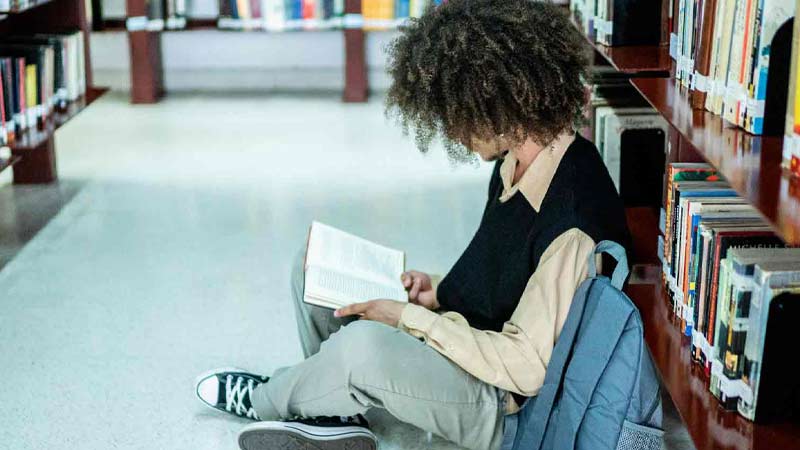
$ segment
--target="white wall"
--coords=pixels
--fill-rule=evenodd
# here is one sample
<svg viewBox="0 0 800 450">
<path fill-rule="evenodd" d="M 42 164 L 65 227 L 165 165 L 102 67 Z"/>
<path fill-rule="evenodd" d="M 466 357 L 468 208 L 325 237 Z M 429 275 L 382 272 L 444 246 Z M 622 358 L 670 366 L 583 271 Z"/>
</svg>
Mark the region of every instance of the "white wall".
<svg viewBox="0 0 800 450">
<path fill-rule="evenodd" d="M 162 50 L 166 87 L 168 91 L 217 89 L 248 91 L 263 89 L 341 89 L 343 85 L 344 61 L 344 45 L 342 33 L 338 31 L 273 33 L 198 30 L 182 32 L 163 32 L 162 37 Z M 126 33 L 122 32 L 101 32 L 92 34 L 91 51 L 95 84 L 123 90 L 129 89 L 129 52 Z M 395 36 L 396 32 L 369 32 L 366 49 L 370 88 L 378 91 L 387 89 L 389 81 L 385 73 L 385 59 L 384 46 Z"/>
</svg>

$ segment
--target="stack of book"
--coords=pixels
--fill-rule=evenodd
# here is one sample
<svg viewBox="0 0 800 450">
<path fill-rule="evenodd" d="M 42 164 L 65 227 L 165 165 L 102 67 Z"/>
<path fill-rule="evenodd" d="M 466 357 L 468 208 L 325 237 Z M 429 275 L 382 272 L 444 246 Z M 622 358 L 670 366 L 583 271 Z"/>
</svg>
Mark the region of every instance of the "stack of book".
<svg viewBox="0 0 800 450">
<path fill-rule="evenodd" d="M 165 29 L 169 29 L 173 30 L 186 28 L 187 22 L 186 18 L 187 12 L 187 0 L 146 0 L 147 16 L 129 17 L 126 22 L 127 31 L 161 31 Z"/>
<path fill-rule="evenodd" d="M 41 126 L 55 109 L 65 108 L 69 103 L 78 99 L 86 93 L 83 32 L 76 31 L 62 34 L 39 34 L 23 36 L 6 36 L 0 42 L 0 130 L 0 140 L 4 143 L 12 143 L 16 136 L 31 127 Z"/>
<path fill-rule="evenodd" d="M 784 244 L 758 212 L 735 192 L 710 165 L 702 163 L 673 163 L 668 165 L 666 176 L 666 202 L 662 212 L 659 256 L 663 265 L 663 274 L 676 322 L 684 334 L 691 337 L 691 355 L 694 361 L 701 365 L 709 378 L 709 389 L 725 409 L 737 411 L 752 421 L 762 414 L 757 407 L 759 396 L 774 399 L 768 388 L 760 384 L 767 331 L 772 302 L 782 294 L 800 292 L 800 249 L 785 248 Z M 778 325 L 770 325 L 770 333 L 779 333 Z"/>
<path fill-rule="evenodd" d="M 430 4 L 439 4 L 443 0 L 362 0 L 362 15 L 357 17 L 344 15 L 344 0 L 220 0 L 220 15 L 218 26 L 225 29 L 281 31 L 350 28 L 363 28 L 367 30 L 392 29 L 402 25 L 411 17 L 420 17 Z"/>
<path fill-rule="evenodd" d="M 788 71 L 791 57 L 792 18 L 795 14 L 797 0 L 670 0 L 666 1 L 616 0 L 571 0 L 571 10 L 576 24 L 584 30 L 593 42 L 609 45 L 653 45 L 666 44 L 668 30 L 669 52 L 674 61 L 673 72 L 675 83 L 688 92 L 694 109 L 705 109 L 754 134 L 782 135 L 785 114 Z"/>
<path fill-rule="evenodd" d="M 675 80 L 690 93 L 693 107 L 710 111 L 754 134 L 780 134 L 782 126 L 776 132 L 771 131 L 765 117 L 771 110 L 778 113 L 782 124 L 785 107 L 786 88 L 772 93 L 783 106 L 768 106 L 768 83 L 770 76 L 784 79 L 787 75 L 770 73 L 788 69 L 789 53 L 778 51 L 780 47 L 790 48 L 788 44 L 791 37 L 791 20 L 795 13 L 795 0 L 708 0 L 701 2 L 690 0 L 675 0 L 672 15 L 672 32 L 670 36 L 670 53 L 675 62 Z"/>
<path fill-rule="evenodd" d="M 628 81 L 628 77 L 608 67 L 599 66 L 594 68 L 591 83 L 591 98 L 585 114 L 590 128 L 583 132 L 584 136 L 594 141 L 626 206 L 648 206 L 657 207 L 661 204 L 662 188 L 659 174 L 664 174 L 666 139 L 668 124 L 655 110 L 644 102 Z"/>
</svg>

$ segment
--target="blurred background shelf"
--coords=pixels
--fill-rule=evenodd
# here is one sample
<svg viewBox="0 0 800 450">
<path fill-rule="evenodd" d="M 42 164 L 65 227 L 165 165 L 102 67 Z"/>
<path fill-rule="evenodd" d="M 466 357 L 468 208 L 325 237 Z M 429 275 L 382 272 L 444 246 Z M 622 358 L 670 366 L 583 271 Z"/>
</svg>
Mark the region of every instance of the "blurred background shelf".
<svg viewBox="0 0 800 450">
<path fill-rule="evenodd" d="M 55 131 L 81 112 L 92 103 L 108 91 L 108 88 L 102 88 L 92 87 L 87 89 L 87 94 L 82 98 L 70 103 L 63 110 L 56 109 L 43 125 L 27 130 L 20 135 L 16 136 L 15 140 L 8 145 L 16 152 L 31 151 L 37 148 L 47 141 L 52 138 Z"/>
<path fill-rule="evenodd" d="M 87 4 L 84 0 L 49 0 L 29 7 L 25 10 L 5 17 L 0 23 L 0 37 L 7 35 L 26 35 L 34 33 L 48 33 L 78 30 L 83 33 L 84 57 L 84 66 L 86 93 L 84 97 L 67 105 L 65 109 L 60 111 L 56 110 L 40 127 L 33 127 L 17 136 L 9 146 L 14 159 L 13 172 L 14 182 L 18 184 L 34 184 L 55 182 L 58 178 L 56 164 L 54 132 L 107 91 L 93 85 L 91 65 L 90 38 L 90 25 L 88 17 Z"/>
<path fill-rule="evenodd" d="M 17 8 L 13 8 L 7 11 L 0 10 L 0 14 L 11 15 L 24 13 L 37 7 L 51 2 L 52 0 L 34 0 L 36 1 L 31 1 L 23 7 Z M 0 17 L 0 20 L 2 20 L 2 17 Z"/>
</svg>

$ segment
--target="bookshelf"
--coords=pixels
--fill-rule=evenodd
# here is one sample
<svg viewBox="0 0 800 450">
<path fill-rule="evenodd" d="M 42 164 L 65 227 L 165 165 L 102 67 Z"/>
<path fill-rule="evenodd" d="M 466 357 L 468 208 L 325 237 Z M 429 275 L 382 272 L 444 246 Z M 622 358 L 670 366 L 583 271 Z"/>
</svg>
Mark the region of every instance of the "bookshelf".
<svg viewBox="0 0 800 450">
<path fill-rule="evenodd" d="M 631 84 L 670 124 L 671 150 L 666 162 L 707 162 L 716 168 L 730 183 L 735 190 L 761 213 L 776 232 L 789 244 L 800 245 L 800 188 L 781 174 L 782 137 L 755 136 L 706 111 L 692 109 L 686 92 L 677 87 L 669 74 L 672 62 L 667 46 L 608 47 L 590 42 L 596 53 L 596 61 L 605 62 L 617 70 L 632 75 Z M 657 256 L 658 212 L 650 208 L 628 208 L 626 217 L 634 240 L 633 271 L 626 292 L 639 308 L 645 327 L 645 339 L 666 388 L 688 430 L 694 444 L 698 450 L 725 449 L 800 449 L 800 423 L 754 424 L 736 413 L 723 410 L 708 389 L 708 379 L 701 367 L 690 360 L 691 339 L 680 332 L 661 280 L 661 267 Z"/>
<path fill-rule="evenodd" d="M 163 68 L 163 60 L 161 50 L 161 31 L 151 31 L 144 29 L 133 31 L 127 27 L 130 53 L 131 87 L 131 103 L 142 104 L 156 103 L 165 94 Z M 345 15 L 343 33 L 345 56 L 345 73 L 342 100 L 346 102 L 366 102 L 368 97 L 368 85 L 365 46 L 365 32 L 361 23 L 361 0 L 345 0 L 344 9 Z M 145 17 L 147 13 L 147 0 L 126 0 L 127 14 L 128 18 Z M 196 30 L 218 29 L 215 21 L 201 20 L 188 20 L 186 28 L 179 30 L 163 30 L 167 32 L 189 32 Z M 121 24 L 117 22 L 106 23 L 103 29 L 118 29 Z M 251 32 L 247 30 L 235 30 L 234 32 Z"/>
<path fill-rule="evenodd" d="M 692 110 L 685 92 L 675 86 L 674 80 L 666 78 L 640 78 L 632 81 L 633 85 L 654 108 L 667 120 L 681 137 L 683 150 L 684 144 L 688 148 L 680 158 L 685 161 L 705 161 L 713 165 L 730 183 L 733 188 L 759 211 L 786 243 L 793 245 L 800 245 L 800 199 L 794 195 L 795 188 L 786 177 L 781 176 L 781 155 L 783 143 L 783 137 L 754 136 L 731 124 L 720 117 L 704 110 Z"/>
<path fill-rule="evenodd" d="M 106 89 L 93 87 L 90 54 L 89 25 L 85 0 L 48 0 L 35 3 L 22 10 L 13 11 L 0 16 L 0 36 L 41 32 L 41 33 L 79 29 L 84 33 L 84 53 L 87 93 L 83 98 L 71 103 L 63 110 L 56 110 L 40 127 L 33 127 L 16 137 L 15 141 L 9 144 L 12 156 L 8 161 L 0 161 L 0 171 L 11 167 L 13 171 L 13 179 L 16 184 L 50 183 L 57 180 L 54 132 L 105 93 Z"/>
</svg>

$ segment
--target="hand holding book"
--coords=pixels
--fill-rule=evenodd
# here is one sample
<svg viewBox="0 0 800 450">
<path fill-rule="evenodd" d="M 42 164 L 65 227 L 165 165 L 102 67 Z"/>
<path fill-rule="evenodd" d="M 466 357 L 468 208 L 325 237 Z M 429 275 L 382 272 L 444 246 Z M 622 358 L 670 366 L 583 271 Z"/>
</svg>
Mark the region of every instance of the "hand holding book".
<svg viewBox="0 0 800 450">
<path fill-rule="evenodd" d="M 404 272 L 401 277 L 404 287 L 408 293 L 409 302 L 420 305 L 430 310 L 437 310 L 440 306 L 436 297 L 436 291 L 433 287 L 432 281 L 429 274 L 413 270 Z"/>
</svg>

